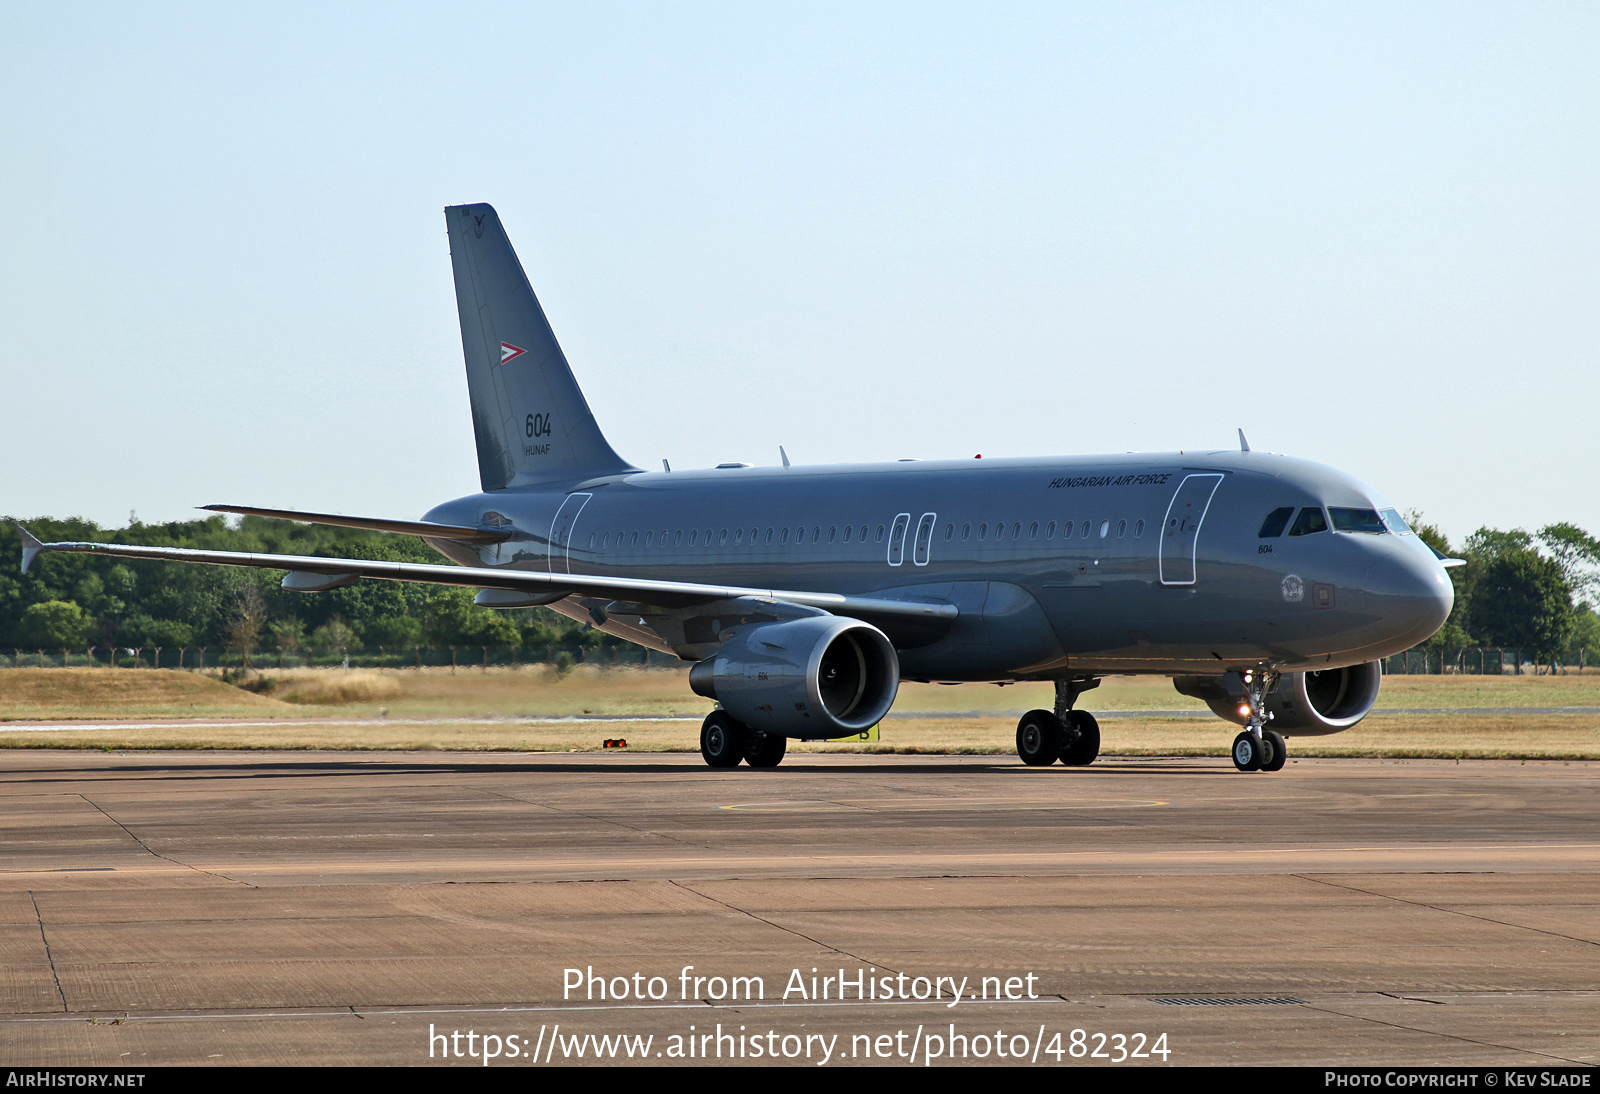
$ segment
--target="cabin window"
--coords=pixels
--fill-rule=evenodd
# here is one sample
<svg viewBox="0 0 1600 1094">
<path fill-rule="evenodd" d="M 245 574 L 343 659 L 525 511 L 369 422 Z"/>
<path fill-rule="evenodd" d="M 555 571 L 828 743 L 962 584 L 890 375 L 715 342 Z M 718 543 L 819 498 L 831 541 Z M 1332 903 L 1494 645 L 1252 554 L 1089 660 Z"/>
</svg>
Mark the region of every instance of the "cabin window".
<svg viewBox="0 0 1600 1094">
<path fill-rule="evenodd" d="M 1145 520 L 1141 519 L 1135 522 L 1134 533 L 1135 538 L 1141 537 L 1145 526 Z"/>
<path fill-rule="evenodd" d="M 591 532 L 589 539 L 589 547 L 592 551 L 596 544 L 596 534 Z"/>
<path fill-rule="evenodd" d="M 885 534 L 885 525 L 881 524 L 877 527 L 875 535 L 875 542 L 882 542 Z"/>
<path fill-rule="evenodd" d="M 630 541 L 630 547 L 637 548 L 639 539 L 639 532 L 633 532 Z"/>
<path fill-rule="evenodd" d="M 1022 523 L 1020 521 L 1015 523 L 1013 527 L 1012 538 L 1015 540 L 1021 540 Z"/>
<path fill-rule="evenodd" d="M 843 538 L 843 542 L 847 544 L 851 542 L 854 530 L 852 526 L 846 526 L 844 529 Z"/>
<path fill-rule="evenodd" d="M 1127 521 L 1124 519 L 1120 519 L 1117 528 L 1117 535 L 1119 539 L 1124 537 L 1127 529 Z"/>
<path fill-rule="evenodd" d="M 719 546 L 723 546 L 727 543 L 729 532 L 726 528 L 720 531 L 719 542 Z"/>
<path fill-rule="evenodd" d="M 1319 507 L 1306 507 L 1301 510 L 1289 533 L 1292 537 L 1312 534 L 1326 531 L 1328 526 L 1322 511 Z"/>
<path fill-rule="evenodd" d="M 764 543 L 769 545 L 773 542 L 774 530 L 771 526 L 765 532 Z"/>
<path fill-rule="evenodd" d="M 1092 525 L 1090 521 L 1085 520 L 1082 525 L 1079 538 L 1086 539 L 1091 535 Z"/>
<path fill-rule="evenodd" d="M 1063 522 L 1062 534 L 1064 539 L 1070 539 L 1073 532 L 1074 522 L 1070 520 Z"/>
<path fill-rule="evenodd" d="M 681 529 L 676 531 L 674 538 L 674 547 L 678 547 L 682 545 L 683 533 Z"/>
<path fill-rule="evenodd" d="M 742 528 L 734 530 L 734 541 L 735 545 L 741 544 L 743 540 L 744 532 Z"/>
<path fill-rule="evenodd" d="M 753 545 L 755 544 L 758 537 L 759 530 L 756 527 L 749 530 L 749 542 Z"/>
<path fill-rule="evenodd" d="M 831 544 L 835 541 L 837 530 L 837 526 L 830 526 L 827 536 L 827 542 Z"/>
<path fill-rule="evenodd" d="M 652 544 L 653 536 L 652 532 L 647 531 L 645 534 L 644 544 L 648 549 Z"/>
<path fill-rule="evenodd" d="M 984 522 L 979 524 L 977 537 L 979 541 L 985 540 L 988 526 L 986 522 Z"/>
<path fill-rule="evenodd" d="M 812 533 L 811 542 L 816 543 L 820 542 L 822 533 L 822 530 L 820 526 L 815 526 Z"/>
<path fill-rule="evenodd" d="M 1275 538 L 1281 536 L 1290 518 L 1294 512 L 1294 506 L 1277 508 L 1271 511 L 1264 520 L 1258 533 L 1258 538 Z"/>
<path fill-rule="evenodd" d="M 963 541 L 967 541 L 970 537 L 972 526 L 970 522 L 964 523 L 961 537 Z"/>
<path fill-rule="evenodd" d="M 1053 539 L 1056 531 L 1056 522 L 1053 521 L 1048 524 L 1045 535 L 1045 539 Z"/>
<path fill-rule="evenodd" d="M 954 527 L 953 523 L 948 523 L 945 531 L 944 538 L 947 543 L 953 539 L 954 531 Z"/>
<path fill-rule="evenodd" d="M 865 543 L 867 539 L 869 530 L 868 526 L 862 525 L 859 531 L 859 538 L 861 542 Z"/>
<path fill-rule="evenodd" d="M 1099 530 L 1099 538 L 1104 539 L 1107 537 L 1109 531 L 1110 523 L 1108 520 L 1103 520 L 1100 525 Z"/>
</svg>

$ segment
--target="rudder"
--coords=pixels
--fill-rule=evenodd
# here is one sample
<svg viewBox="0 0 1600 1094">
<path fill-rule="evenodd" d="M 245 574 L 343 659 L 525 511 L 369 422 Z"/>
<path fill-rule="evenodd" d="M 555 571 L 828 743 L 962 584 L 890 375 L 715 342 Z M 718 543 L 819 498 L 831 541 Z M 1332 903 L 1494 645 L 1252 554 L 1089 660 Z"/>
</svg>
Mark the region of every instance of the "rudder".
<svg viewBox="0 0 1600 1094">
<path fill-rule="evenodd" d="M 603 437 L 493 207 L 487 204 L 447 207 L 446 216 L 482 487 L 486 491 L 525 485 L 567 482 L 637 470 L 620 458 Z"/>
</svg>

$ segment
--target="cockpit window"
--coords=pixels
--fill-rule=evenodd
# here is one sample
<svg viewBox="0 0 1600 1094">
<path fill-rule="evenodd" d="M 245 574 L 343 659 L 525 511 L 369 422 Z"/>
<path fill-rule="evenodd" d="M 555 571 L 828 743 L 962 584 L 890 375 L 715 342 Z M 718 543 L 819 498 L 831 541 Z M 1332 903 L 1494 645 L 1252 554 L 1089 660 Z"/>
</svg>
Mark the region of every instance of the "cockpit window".
<svg viewBox="0 0 1600 1094">
<path fill-rule="evenodd" d="M 1274 509 L 1265 519 L 1258 534 L 1258 538 L 1275 538 L 1281 536 L 1294 510 L 1293 506 Z"/>
<path fill-rule="evenodd" d="M 1378 534 L 1384 534 L 1388 530 L 1376 510 L 1364 509 L 1329 507 L 1329 513 L 1333 522 L 1334 529 L 1341 532 L 1352 532 Z"/>
<path fill-rule="evenodd" d="M 1380 517 L 1391 532 L 1397 535 L 1407 535 L 1415 534 L 1397 510 L 1391 508 L 1380 511 Z"/>
<path fill-rule="evenodd" d="M 1328 526 L 1321 509 L 1317 507 L 1306 507 L 1301 510 L 1289 533 L 1290 536 L 1301 536 L 1326 531 Z"/>
</svg>

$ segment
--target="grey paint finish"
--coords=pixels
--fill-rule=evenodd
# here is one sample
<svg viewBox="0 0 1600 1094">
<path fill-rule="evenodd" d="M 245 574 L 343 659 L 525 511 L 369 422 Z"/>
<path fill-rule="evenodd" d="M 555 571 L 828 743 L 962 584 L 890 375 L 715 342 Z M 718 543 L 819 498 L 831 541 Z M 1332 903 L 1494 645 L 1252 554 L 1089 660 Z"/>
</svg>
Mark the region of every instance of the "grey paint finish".
<svg viewBox="0 0 1600 1094">
<path fill-rule="evenodd" d="M 599 430 L 494 209 L 485 203 L 445 209 L 482 487 L 486 491 L 527 484 L 565 481 L 584 475 L 616 473 L 633 469 L 612 450 Z"/>
<path fill-rule="evenodd" d="M 758 468 L 626 475 L 594 488 L 572 532 L 567 552 L 573 572 L 691 582 L 718 580 L 749 586 L 825 589 L 852 596 L 932 600 L 960 606 L 960 622 L 947 634 L 894 635 L 908 675 L 953 680 L 1047 677 L 1090 672 L 1213 673 L 1265 662 L 1289 671 L 1362 663 L 1408 647 L 1434 631 L 1449 611 L 1451 588 L 1438 561 L 1416 537 L 1334 532 L 1261 540 L 1256 534 L 1266 513 L 1281 506 L 1328 505 L 1378 509 L 1387 505 L 1360 482 L 1327 467 L 1266 453 L 1217 452 L 1062 459 L 958 461 L 801 469 Z M 429 512 L 429 521 L 474 524 L 477 510 L 490 505 L 513 517 L 518 530 L 548 527 L 566 494 L 511 490 L 459 499 Z M 1185 496 L 1200 498 L 1198 521 L 1182 549 L 1194 552 L 1182 586 L 1162 582 L 1161 528 Z M 550 548 L 535 532 L 500 549 L 512 565 L 539 565 Z M 939 513 L 925 552 L 914 546 L 918 513 Z M 1306 592 L 1297 602 L 1285 598 L 1285 580 L 1292 576 Z M 1332 603 L 1320 604 L 1311 590 L 1332 589 Z M 465 562 L 482 562 L 461 546 L 452 552 Z M 590 606 L 580 601 L 567 614 L 585 618 Z"/>
<path fill-rule="evenodd" d="M 483 491 L 445 503 L 409 525 L 458 567 L 91 544 L 40 544 L 25 535 L 24 562 L 42 549 L 288 569 L 308 588 L 329 575 L 446 583 L 492 590 L 483 604 L 541 603 L 633 642 L 698 661 L 713 656 L 743 628 L 830 613 L 868 622 L 888 635 L 907 678 L 956 681 L 1081 677 L 1114 672 L 1210 676 L 1257 666 L 1292 672 L 1359 665 L 1410 647 L 1443 624 L 1454 595 L 1442 565 L 1416 536 L 1333 531 L 1261 538 L 1262 519 L 1279 507 L 1386 509 L 1385 501 L 1353 477 L 1313 463 L 1251 450 L 1078 457 L 642 472 L 619 458 L 599 429 L 492 207 L 476 205 L 446 209 Z M 362 527 L 387 522 L 341 519 Z"/>
</svg>

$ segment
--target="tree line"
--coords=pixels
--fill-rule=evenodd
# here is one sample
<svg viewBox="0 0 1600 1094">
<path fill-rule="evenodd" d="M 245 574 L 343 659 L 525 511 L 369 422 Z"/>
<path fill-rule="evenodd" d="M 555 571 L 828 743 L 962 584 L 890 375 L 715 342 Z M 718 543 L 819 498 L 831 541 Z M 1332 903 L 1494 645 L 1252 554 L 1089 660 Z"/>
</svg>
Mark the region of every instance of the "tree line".
<svg viewBox="0 0 1600 1094">
<path fill-rule="evenodd" d="M 0 647 L 39 649 L 224 647 L 329 654 L 351 649 L 480 646 L 571 650 L 617 645 L 621 641 L 542 608 L 502 611 L 476 607 L 471 589 L 369 580 L 313 596 L 282 590 L 276 571 L 46 553 L 38 557 L 26 576 L 9 567 L 0 572 Z M 1438 529 L 1411 513 L 1412 527 L 1440 555 L 1467 561 L 1449 572 L 1455 587 L 1455 609 L 1428 645 L 1453 649 L 1480 645 L 1519 648 L 1544 662 L 1585 650 L 1589 661 L 1600 660 L 1600 619 L 1592 609 L 1600 603 L 1600 542 L 1573 524 L 1551 524 L 1534 532 L 1481 528 L 1455 548 Z M 417 538 L 245 516 L 236 525 L 216 516 L 201 520 L 102 529 L 88 520 L 39 518 L 22 522 L 45 541 L 84 540 L 219 550 L 437 563 L 439 557 Z M 20 559 L 20 540 L 9 520 L 0 525 L 0 558 Z"/>
<path fill-rule="evenodd" d="M 1425 523 L 1415 511 L 1408 516 L 1418 535 L 1443 557 L 1464 559 L 1466 564 L 1449 570 L 1455 589 L 1455 605 L 1447 622 L 1426 644 L 1431 647 L 1453 649 L 1476 646 L 1519 648 L 1540 662 L 1552 662 L 1583 651 L 1587 662 L 1600 661 L 1600 618 L 1593 609 L 1600 604 L 1600 541 L 1570 523 L 1550 524 L 1534 532 L 1480 528 L 1454 548 L 1437 527 Z"/>
<path fill-rule="evenodd" d="M 37 557 L 26 576 L 10 565 L 0 572 L 0 647 L 31 649 L 223 647 L 330 655 L 352 649 L 478 646 L 571 650 L 616 645 L 621 641 L 542 608 L 495 611 L 473 605 L 474 589 L 382 581 L 361 581 L 326 593 L 302 594 L 280 588 L 280 571 L 103 558 L 49 551 Z M 245 516 L 235 526 L 220 516 L 199 520 L 102 529 L 89 520 L 40 518 L 20 521 L 43 541 L 94 541 L 232 551 L 311 555 L 438 564 L 440 557 L 417 538 Z M 0 526 L 0 558 L 20 559 L 20 540 L 10 519 Z"/>
</svg>

